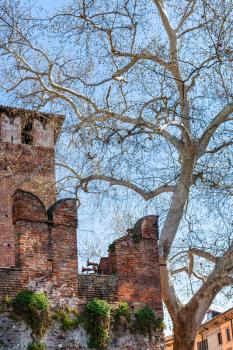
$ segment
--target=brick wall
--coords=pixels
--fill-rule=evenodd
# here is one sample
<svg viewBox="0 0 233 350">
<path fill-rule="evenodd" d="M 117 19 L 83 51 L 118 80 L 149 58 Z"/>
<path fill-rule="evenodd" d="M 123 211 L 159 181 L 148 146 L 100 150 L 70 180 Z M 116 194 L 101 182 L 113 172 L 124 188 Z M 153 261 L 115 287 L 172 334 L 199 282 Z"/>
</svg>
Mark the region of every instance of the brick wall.
<svg viewBox="0 0 233 350">
<path fill-rule="evenodd" d="M 76 232 L 77 224 L 76 201 L 71 199 L 63 199 L 56 202 L 54 151 L 54 143 L 58 135 L 62 120 L 56 117 L 29 111 L 12 109 L 0 106 L 0 281 L 0 297 L 13 293 L 35 281 L 43 280 L 62 295 L 69 297 L 77 296 L 85 301 L 97 297 L 113 301 L 139 302 L 149 304 L 156 310 L 158 314 L 162 315 L 162 306 L 159 269 L 159 261 L 157 241 L 158 237 L 158 216 L 145 217 L 139 220 L 127 235 L 113 242 L 109 256 L 101 259 L 99 267 L 99 275 L 81 275 L 77 278 L 77 241 Z"/>
<path fill-rule="evenodd" d="M 115 275 L 94 275 L 92 274 L 88 275 L 84 275 L 84 274 L 78 276 L 78 296 L 85 301 L 90 300 L 94 298 L 98 298 L 108 300 L 109 302 L 118 300 L 117 299 L 117 283 L 118 277 Z"/>
<path fill-rule="evenodd" d="M 12 204 L 11 197 L 17 189 L 22 189 L 26 191 L 32 192 L 40 198 L 48 208 L 56 199 L 55 176 L 54 149 L 54 143 L 58 135 L 62 120 L 61 118 L 31 111 L 0 106 L 0 267 L 15 267 L 15 238 L 12 225 L 11 210 Z M 29 120 L 32 124 L 32 144 L 24 144 L 22 136 L 23 128 Z"/>
<path fill-rule="evenodd" d="M 50 228 L 51 226 L 52 263 L 53 276 L 59 286 L 63 285 L 65 291 L 66 288 L 66 295 L 72 295 L 77 293 L 77 273 L 78 269 L 77 260 L 77 235 L 76 231 L 77 227 L 77 214 L 76 201 L 72 199 L 62 199 L 55 203 L 48 211 L 48 217 L 51 223 Z"/>
<path fill-rule="evenodd" d="M 0 282 L 1 280 L 0 289 L 0 299 L 1 299 L 6 296 L 14 297 L 21 289 L 23 287 L 26 280 L 24 275 L 20 269 L 14 268 L 9 269 L 5 268 L 0 268 Z"/>
<path fill-rule="evenodd" d="M 48 281 L 52 282 L 55 288 L 62 288 L 65 295 L 70 296 L 77 294 L 77 250 L 76 229 L 77 223 L 76 202 L 72 199 L 65 199 L 57 201 L 47 212 L 43 203 L 34 194 L 20 190 L 13 195 L 13 204 L 12 213 L 14 232 L 16 239 L 16 259 L 17 267 L 25 274 L 27 283 L 40 277 L 46 277 Z"/>
<path fill-rule="evenodd" d="M 14 266 L 14 236 L 12 227 L 11 210 L 12 204 L 11 197 L 16 189 L 20 188 L 27 191 L 31 191 L 36 194 L 48 205 L 52 204 L 55 200 L 56 195 L 54 183 L 55 183 L 54 170 L 54 151 L 40 148 L 33 149 L 33 153 L 28 149 L 26 145 L 5 144 L 1 145 L 3 154 L 9 165 L 4 167 L 4 162 L 1 161 L 0 176 L 0 260 L 0 267 L 9 267 Z M 32 174 L 34 175 L 32 179 Z"/>
<path fill-rule="evenodd" d="M 111 246 L 111 252 L 109 253 L 108 260 L 103 260 L 100 264 L 100 273 L 103 273 L 116 274 L 118 278 L 116 296 L 118 300 L 124 300 L 130 302 L 141 302 L 149 305 L 154 308 L 159 315 L 163 316 L 160 280 L 159 259 L 157 242 L 158 236 L 158 216 L 149 216 L 141 219 L 137 222 L 132 230 L 129 230 L 128 235 L 116 240 Z"/>
</svg>

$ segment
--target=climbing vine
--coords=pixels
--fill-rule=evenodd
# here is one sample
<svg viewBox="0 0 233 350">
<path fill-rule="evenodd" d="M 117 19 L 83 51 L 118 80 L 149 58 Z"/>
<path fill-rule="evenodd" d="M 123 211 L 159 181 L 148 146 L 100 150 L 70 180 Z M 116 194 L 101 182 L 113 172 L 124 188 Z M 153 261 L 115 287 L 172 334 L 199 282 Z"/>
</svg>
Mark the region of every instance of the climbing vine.
<svg viewBox="0 0 233 350">
<path fill-rule="evenodd" d="M 53 316 L 53 318 L 57 320 L 58 321 L 60 321 L 62 330 L 66 331 L 67 330 L 71 330 L 77 328 L 81 323 L 81 318 L 77 309 L 73 308 L 65 307 L 66 308 L 56 310 Z"/>
<path fill-rule="evenodd" d="M 131 311 L 129 306 L 127 302 L 120 302 L 117 308 L 113 313 L 113 330 L 117 331 L 121 330 L 122 331 L 126 331 L 128 328 L 129 324 L 131 320 Z"/>
<path fill-rule="evenodd" d="M 136 311 L 134 315 L 134 320 L 131 326 L 131 330 L 133 333 L 137 333 L 145 335 L 149 335 L 150 338 L 153 332 L 155 332 L 164 328 L 164 324 L 162 319 L 156 315 L 154 311 L 148 306 L 147 305 L 142 308 Z"/>
<path fill-rule="evenodd" d="M 164 328 L 164 323 L 149 306 L 145 306 L 133 312 L 128 303 L 123 301 L 116 306 L 111 307 L 106 301 L 98 299 L 94 299 L 87 303 L 81 315 L 76 308 L 71 308 L 67 306 L 53 311 L 53 318 L 61 323 L 61 329 L 64 331 L 77 329 L 81 324 L 85 328 L 89 336 L 88 347 L 100 350 L 107 348 L 110 338 L 110 330 L 118 336 L 128 330 L 132 333 L 151 337 L 153 333 L 158 331 Z M 31 328 L 37 340 L 28 345 L 28 350 L 46 350 L 46 344 L 40 341 L 50 325 L 51 319 L 50 303 L 45 293 L 41 292 L 34 292 L 30 290 L 24 290 L 17 294 L 13 300 L 7 298 L 2 301 L 2 304 L 7 305 L 12 309 L 12 315 L 17 319 L 23 319 Z"/>
<path fill-rule="evenodd" d="M 94 299 L 87 304 L 85 308 L 84 317 L 84 326 L 90 336 L 88 345 L 90 348 L 101 349 L 105 348 L 109 341 L 110 319 L 110 311 L 111 309 L 109 304 L 105 300 Z"/>
<path fill-rule="evenodd" d="M 50 306 L 49 301 L 45 293 L 41 292 L 34 292 L 30 290 L 23 290 L 16 295 L 16 297 L 12 300 L 12 304 L 13 310 L 16 316 L 25 320 L 27 324 L 31 327 L 33 333 L 40 337 L 44 335 L 50 324 Z"/>
</svg>

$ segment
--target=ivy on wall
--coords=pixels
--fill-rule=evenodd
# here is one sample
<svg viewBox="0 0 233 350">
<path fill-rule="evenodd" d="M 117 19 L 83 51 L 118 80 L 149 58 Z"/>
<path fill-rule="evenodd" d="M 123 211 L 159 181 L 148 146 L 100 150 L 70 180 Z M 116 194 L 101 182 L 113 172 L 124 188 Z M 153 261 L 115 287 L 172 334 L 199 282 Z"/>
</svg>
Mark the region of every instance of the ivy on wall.
<svg viewBox="0 0 233 350">
<path fill-rule="evenodd" d="M 41 341 L 49 327 L 53 319 L 60 322 L 62 331 L 74 330 L 80 326 L 85 328 L 89 336 L 88 347 L 99 350 L 107 348 L 111 333 L 116 335 L 118 331 L 125 332 L 128 330 L 133 334 L 140 334 L 151 337 L 156 332 L 164 328 L 163 322 L 150 307 L 146 305 L 135 312 L 132 311 L 128 303 L 123 301 L 113 307 L 104 300 L 94 299 L 86 304 L 84 311 L 80 314 L 76 308 L 71 308 L 67 306 L 51 311 L 50 304 L 46 294 L 42 292 L 34 292 L 30 290 L 23 290 L 13 299 L 7 298 L 1 303 L 11 308 L 12 312 L 11 316 L 17 320 L 22 318 L 31 328 L 33 333 L 36 337 L 34 342 L 28 344 L 28 350 L 46 350 L 46 345 Z"/>
</svg>

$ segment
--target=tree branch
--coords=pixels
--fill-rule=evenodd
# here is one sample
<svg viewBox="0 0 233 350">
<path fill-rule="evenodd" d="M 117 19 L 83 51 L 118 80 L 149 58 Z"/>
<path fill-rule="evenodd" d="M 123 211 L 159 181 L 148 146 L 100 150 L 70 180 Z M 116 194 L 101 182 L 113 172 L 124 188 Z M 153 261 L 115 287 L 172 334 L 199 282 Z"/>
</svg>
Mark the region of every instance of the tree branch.
<svg viewBox="0 0 233 350">
<path fill-rule="evenodd" d="M 208 148 L 205 152 L 205 153 L 210 154 L 214 154 L 224 149 L 225 148 L 229 147 L 229 146 L 233 145 L 233 141 L 228 141 L 230 142 L 225 142 L 221 145 L 209 150 Z"/>
<path fill-rule="evenodd" d="M 196 4 L 196 0 L 191 0 L 193 1 L 189 2 L 185 11 L 180 21 L 180 22 L 175 30 L 177 33 L 179 30 L 183 25 L 187 19 L 191 16 L 194 11 L 195 6 Z M 189 9 L 190 4 L 191 2 L 191 8 Z"/>
<path fill-rule="evenodd" d="M 169 185 L 165 185 L 158 188 L 152 191 L 145 191 L 140 188 L 132 183 L 128 181 L 114 178 L 110 176 L 94 174 L 84 178 L 79 178 L 80 183 L 77 187 L 77 188 L 81 188 L 85 185 L 92 181 L 97 181 L 99 180 L 107 182 L 112 186 L 119 185 L 130 189 L 137 193 L 141 196 L 147 201 L 163 193 L 172 192 L 173 192 L 174 188 L 174 186 Z"/>
<path fill-rule="evenodd" d="M 210 140 L 214 133 L 222 123 L 229 121 L 231 120 L 228 118 L 233 111 L 233 103 L 230 103 L 224 107 L 214 118 L 204 132 L 199 141 L 199 143 L 198 158 L 199 158 L 204 154 Z"/>
<path fill-rule="evenodd" d="M 196 255 L 205 259 L 214 263 L 217 263 L 219 261 L 219 257 L 217 257 L 208 252 L 201 250 L 197 248 L 190 248 L 189 253 L 192 254 Z"/>
</svg>

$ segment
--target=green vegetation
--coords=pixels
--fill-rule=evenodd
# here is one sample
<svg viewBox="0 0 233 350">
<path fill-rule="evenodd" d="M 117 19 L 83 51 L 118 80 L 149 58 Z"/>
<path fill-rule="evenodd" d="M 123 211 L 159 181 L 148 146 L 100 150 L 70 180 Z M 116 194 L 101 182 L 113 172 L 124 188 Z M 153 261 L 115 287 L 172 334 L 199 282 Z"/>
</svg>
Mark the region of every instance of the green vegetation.
<svg viewBox="0 0 233 350">
<path fill-rule="evenodd" d="M 135 319 L 132 325 L 131 329 L 134 333 L 138 333 L 151 336 L 152 331 L 153 332 L 164 328 L 164 324 L 161 318 L 157 317 L 154 311 L 148 306 L 145 306 L 137 311 L 136 311 L 135 315 Z"/>
<path fill-rule="evenodd" d="M 108 250 L 110 253 L 114 253 L 116 248 L 115 242 L 114 242 L 110 244 L 108 248 Z"/>
<path fill-rule="evenodd" d="M 141 233 L 139 233 L 136 231 L 137 232 L 133 232 L 132 237 L 132 238 L 135 244 L 136 243 L 140 243 L 140 242 L 142 239 Z"/>
<path fill-rule="evenodd" d="M 3 304 L 6 305 L 11 305 L 12 303 L 12 297 L 8 296 L 5 296 L 2 301 Z"/>
<path fill-rule="evenodd" d="M 60 309 L 56 311 L 53 318 L 61 322 L 61 326 L 62 330 L 66 331 L 67 330 L 71 330 L 76 328 L 80 325 L 81 321 L 81 319 L 78 310 L 76 309 L 66 307 L 65 309 Z"/>
<path fill-rule="evenodd" d="M 84 319 L 84 325 L 90 337 L 88 345 L 91 348 L 100 349 L 104 349 L 108 344 L 109 340 L 110 318 L 110 305 L 105 301 L 97 299 L 94 299 L 87 304 L 85 308 Z"/>
<path fill-rule="evenodd" d="M 131 314 L 129 306 L 127 302 L 120 302 L 117 309 L 116 309 L 114 314 L 114 318 L 116 322 L 120 320 L 122 317 L 129 323 L 131 318 Z"/>
<path fill-rule="evenodd" d="M 150 335 L 164 327 L 163 322 L 148 305 L 136 311 L 133 315 L 127 302 L 120 302 L 117 308 L 111 313 L 111 307 L 106 301 L 98 299 L 94 299 L 85 306 L 84 312 L 81 316 L 76 308 L 71 308 L 67 307 L 56 310 L 53 315 L 53 318 L 60 322 L 63 331 L 74 330 L 81 324 L 83 325 L 90 337 L 89 338 L 88 347 L 100 350 L 106 348 L 109 342 L 110 324 L 112 319 L 112 330 L 123 332 L 129 329 L 134 333 L 152 336 Z M 29 290 L 25 290 L 17 294 L 13 300 L 7 299 L 6 303 L 12 305 L 13 310 L 12 315 L 18 319 L 23 319 L 31 328 L 34 334 L 39 339 L 45 334 L 51 322 L 50 313 L 50 305 L 47 296 L 41 292 L 34 292 Z M 46 350 L 45 344 L 39 340 L 28 344 L 28 350 Z M 0 344 L 1 349 L 1 341 Z"/>
<path fill-rule="evenodd" d="M 33 333 L 41 337 L 45 333 L 49 326 L 50 322 L 49 307 L 50 307 L 48 297 L 42 292 L 35 292 L 28 290 L 24 290 L 16 295 L 16 297 L 12 300 L 12 304 L 15 315 L 25 320 L 32 329 Z"/>
<path fill-rule="evenodd" d="M 5 347 L 5 343 L 0 339 L 0 349 L 4 348 Z"/>
<path fill-rule="evenodd" d="M 34 343 L 30 343 L 28 346 L 28 350 L 45 350 L 46 348 L 46 347 L 45 343 L 41 342 L 32 342 Z"/>
<path fill-rule="evenodd" d="M 113 311 L 113 333 L 114 331 L 122 333 L 126 332 L 129 327 L 129 325 L 131 318 L 131 312 L 129 306 L 127 302 L 120 302 L 117 309 Z"/>
</svg>

